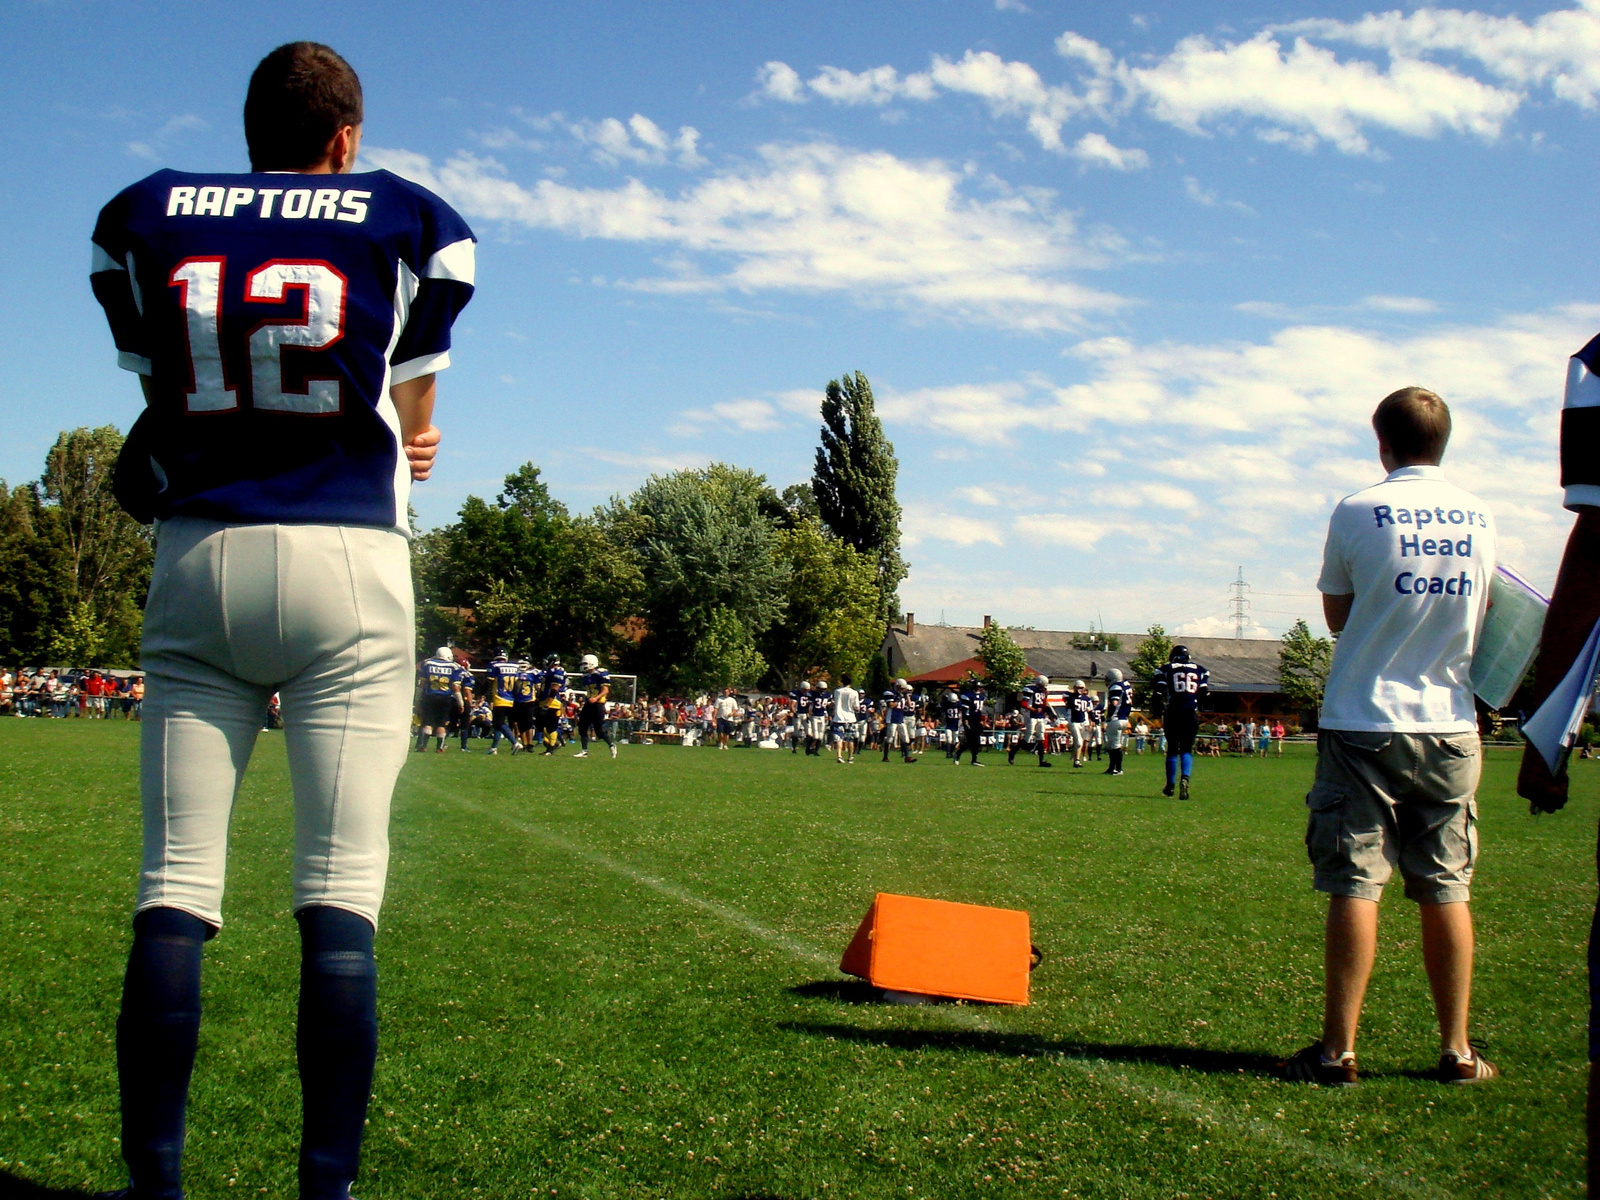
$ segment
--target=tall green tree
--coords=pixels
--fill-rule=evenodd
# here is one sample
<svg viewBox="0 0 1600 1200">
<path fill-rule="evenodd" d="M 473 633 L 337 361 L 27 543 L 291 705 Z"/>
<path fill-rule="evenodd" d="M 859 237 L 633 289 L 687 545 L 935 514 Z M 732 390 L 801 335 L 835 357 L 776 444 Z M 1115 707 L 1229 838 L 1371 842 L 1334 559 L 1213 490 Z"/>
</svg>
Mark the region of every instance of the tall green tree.
<svg viewBox="0 0 1600 1200">
<path fill-rule="evenodd" d="M 771 626 L 759 643 L 776 676 L 775 681 L 785 691 L 799 680 L 822 671 L 835 681 L 848 672 L 859 683 L 865 683 L 872 658 L 878 654 L 883 638 L 875 562 L 839 539 L 828 536 L 815 517 L 804 517 L 792 528 L 778 532 L 776 553 L 788 570 L 785 617 Z"/>
<path fill-rule="evenodd" d="M 50 658 L 55 629 L 72 602 L 63 556 L 51 534 L 50 521 L 42 514 L 37 485 L 26 485 L 10 488 L 0 481 L 0 660 L 8 664 L 41 664 Z"/>
<path fill-rule="evenodd" d="M 977 657 L 984 665 L 986 687 L 994 696 L 1009 695 L 1019 691 L 1028 673 L 1024 652 L 1005 628 L 998 624 L 991 624 L 980 633 Z"/>
<path fill-rule="evenodd" d="M 875 410 L 871 385 L 860 371 L 827 383 L 821 409 L 822 423 L 820 444 L 816 453 L 812 487 L 821 521 L 833 534 L 875 563 L 881 618 L 885 621 L 899 617 L 898 587 L 908 570 L 899 553 L 901 510 L 896 498 L 897 460 Z"/>
<path fill-rule="evenodd" d="M 1129 660 L 1129 665 L 1134 674 L 1138 699 L 1142 702 L 1148 699 L 1149 684 L 1157 668 L 1167 663 L 1173 643 L 1161 624 L 1153 624 L 1148 629 L 1138 648 Z"/>
<path fill-rule="evenodd" d="M 1284 695 L 1301 711 L 1315 712 L 1320 707 L 1331 663 L 1333 644 L 1330 639 L 1314 636 L 1305 620 L 1301 619 L 1283 636 L 1279 662 L 1279 681 Z"/>
<path fill-rule="evenodd" d="M 588 651 L 607 656 L 619 647 L 618 626 L 636 611 L 644 584 L 638 556 L 622 533 L 598 517 L 574 517 L 552 495 L 531 462 L 509 474 L 493 503 L 470 495 L 452 524 L 413 539 L 413 560 L 418 596 L 420 650 L 431 651 L 441 641 L 471 639 L 480 649 L 502 643 L 533 656 L 553 652 L 569 657 Z M 464 610 L 471 611 L 470 636 Z"/>
<path fill-rule="evenodd" d="M 784 615 L 789 569 L 778 553 L 778 530 L 772 515 L 783 505 L 761 474 L 721 463 L 649 478 L 626 502 L 614 502 L 606 518 L 630 533 L 643 575 L 641 613 L 647 631 L 637 651 L 639 671 L 652 686 L 694 691 L 724 685 L 725 679 L 753 685 L 767 667 L 754 643 Z"/>
</svg>

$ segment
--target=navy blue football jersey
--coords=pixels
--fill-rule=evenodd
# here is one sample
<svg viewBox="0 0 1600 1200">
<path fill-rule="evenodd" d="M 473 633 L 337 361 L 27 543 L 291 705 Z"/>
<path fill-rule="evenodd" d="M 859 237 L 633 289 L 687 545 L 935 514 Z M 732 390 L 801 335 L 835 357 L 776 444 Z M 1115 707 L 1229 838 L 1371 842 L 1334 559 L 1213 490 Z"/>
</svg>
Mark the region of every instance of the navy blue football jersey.
<svg viewBox="0 0 1600 1200">
<path fill-rule="evenodd" d="M 1197 711 L 1200 701 L 1208 694 L 1209 674 L 1207 669 L 1195 663 L 1170 663 L 1158 668 L 1153 674 L 1152 685 L 1163 694 L 1168 710 L 1176 709 L 1191 712 Z"/>
<path fill-rule="evenodd" d="M 583 685 L 587 701 L 591 703 L 599 702 L 602 695 L 607 694 L 606 690 L 610 683 L 610 675 L 608 670 L 603 668 L 597 668 L 583 675 Z"/>
<path fill-rule="evenodd" d="M 1068 698 L 1069 718 L 1070 723 L 1083 723 L 1091 720 L 1092 715 L 1097 707 L 1094 697 L 1087 693 L 1075 693 Z"/>
<path fill-rule="evenodd" d="M 882 700 L 887 724 L 900 724 L 904 722 L 905 711 L 900 702 L 900 696 L 893 690 L 883 692 Z"/>
<path fill-rule="evenodd" d="M 1132 699 L 1132 686 L 1124 681 L 1108 685 L 1104 705 L 1104 715 L 1109 719 L 1126 720 L 1130 716 Z"/>
<path fill-rule="evenodd" d="M 529 667 L 520 671 L 515 682 L 514 695 L 516 703 L 523 704 L 529 704 L 535 701 L 541 683 L 542 673 L 538 668 Z"/>
<path fill-rule="evenodd" d="M 379 526 L 405 531 L 410 476 L 390 387 L 448 366 L 452 323 L 474 289 L 474 237 L 465 222 L 436 195 L 385 171 L 346 175 L 196 174 L 162 170 L 124 190 L 102 209 L 94 232 L 91 285 L 108 318 L 120 365 L 149 378 L 152 396 L 137 429 L 154 477 L 156 517 L 197 516 L 229 523 L 319 523 Z"/>
<path fill-rule="evenodd" d="M 1021 706 L 1026 714 L 1031 718 L 1041 719 L 1047 717 L 1051 707 L 1047 688 L 1035 682 L 1024 687 L 1021 694 Z"/>
<path fill-rule="evenodd" d="M 566 687 L 567 679 L 567 672 L 557 664 L 536 673 L 539 680 L 538 689 L 538 697 L 541 702 L 548 702 L 552 700 L 559 700 Z"/>
<path fill-rule="evenodd" d="M 981 718 L 986 696 L 982 689 L 963 691 L 960 697 L 960 708 L 963 719 L 970 721 L 976 720 Z"/>
<path fill-rule="evenodd" d="M 942 694 L 940 701 L 940 710 L 946 725 L 951 726 L 959 725 L 962 717 L 962 700 L 958 693 L 947 691 Z"/>
</svg>

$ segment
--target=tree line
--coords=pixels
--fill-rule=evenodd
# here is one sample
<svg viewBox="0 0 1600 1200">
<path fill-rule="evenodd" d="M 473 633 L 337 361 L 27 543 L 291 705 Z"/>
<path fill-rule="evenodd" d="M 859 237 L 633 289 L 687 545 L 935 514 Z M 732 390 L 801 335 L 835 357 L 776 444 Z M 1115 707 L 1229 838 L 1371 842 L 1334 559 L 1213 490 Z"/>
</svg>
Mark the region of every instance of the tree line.
<svg viewBox="0 0 1600 1200">
<path fill-rule="evenodd" d="M 895 454 L 876 413 L 870 383 L 859 371 L 828 383 L 822 399 L 820 440 L 810 480 L 778 490 L 752 470 L 721 463 L 654 476 L 591 512 L 575 514 L 551 495 L 538 466 L 528 462 L 509 474 L 493 500 L 469 495 L 452 522 L 412 538 L 419 649 L 427 654 L 444 641 L 482 655 L 500 644 L 527 655 L 596 653 L 652 690 L 695 692 L 727 686 L 783 686 L 818 672 L 884 683 L 879 650 L 887 622 L 898 616 L 898 586 L 907 570 L 900 556 Z M 134 667 L 153 557 L 153 533 L 120 510 L 110 490 L 122 436 L 114 427 L 64 431 L 50 450 L 40 479 L 13 487 L 0 482 L 0 659 L 14 664 Z"/>
</svg>

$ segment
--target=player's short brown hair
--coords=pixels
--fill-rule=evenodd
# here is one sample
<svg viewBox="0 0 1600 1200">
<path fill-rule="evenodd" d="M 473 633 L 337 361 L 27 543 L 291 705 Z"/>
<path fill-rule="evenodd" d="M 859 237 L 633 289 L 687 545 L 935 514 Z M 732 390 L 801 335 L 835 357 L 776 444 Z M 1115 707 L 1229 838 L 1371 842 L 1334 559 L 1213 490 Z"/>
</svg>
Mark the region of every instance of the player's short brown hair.
<svg viewBox="0 0 1600 1200">
<path fill-rule="evenodd" d="M 1403 464 L 1437 464 L 1442 460 L 1452 429 L 1450 411 L 1443 399 L 1431 391 L 1418 387 L 1406 387 L 1392 393 L 1382 400 L 1373 414 L 1372 423 L 1378 438 L 1388 446 L 1393 456 Z"/>
<path fill-rule="evenodd" d="M 260 62 L 251 77 L 244 108 L 245 135 L 253 171 L 302 170 L 321 161 L 332 138 L 345 126 L 359 126 L 363 119 L 363 100 L 360 80 L 348 63 L 327 45 L 302 40 L 277 47 Z"/>
</svg>

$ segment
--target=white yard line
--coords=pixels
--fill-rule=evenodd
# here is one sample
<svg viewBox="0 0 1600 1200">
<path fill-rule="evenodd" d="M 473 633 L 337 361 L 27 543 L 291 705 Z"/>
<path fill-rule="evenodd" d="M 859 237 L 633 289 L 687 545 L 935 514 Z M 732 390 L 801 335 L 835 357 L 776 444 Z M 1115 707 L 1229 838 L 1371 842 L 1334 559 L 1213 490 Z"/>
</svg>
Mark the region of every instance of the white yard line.
<svg viewBox="0 0 1600 1200">
<path fill-rule="evenodd" d="M 1244 1139 L 1256 1139 L 1319 1164 L 1381 1185 L 1395 1194 L 1430 1200 L 1453 1200 L 1453 1193 L 1422 1181 L 1414 1180 L 1277 1128 L 1272 1122 L 1168 1088 L 1143 1086 L 1113 1072 L 1119 1064 L 1107 1059 L 1081 1058 L 1050 1050 L 1041 1038 L 1039 1057 L 1091 1077 L 1093 1082 L 1109 1086 L 1126 1097 L 1168 1109 Z M 834 969 L 838 956 L 766 925 L 737 910 L 702 897 L 620 859 L 589 848 L 552 831 L 454 796 L 447 796 L 463 809 L 489 818 L 552 847 L 699 910 L 806 961 Z M 953 1028 L 977 1032 L 1000 1032 L 984 1016 L 972 1010 L 941 1005 L 918 1009 Z M 419 781 L 411 782 L 442 798 L 448 794 Z"/>
</svg>

